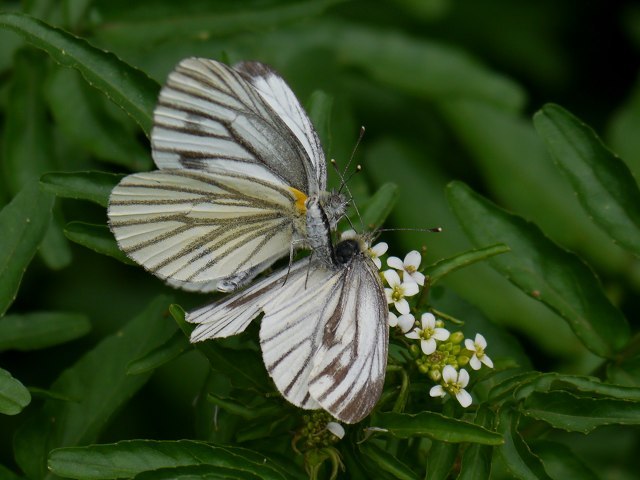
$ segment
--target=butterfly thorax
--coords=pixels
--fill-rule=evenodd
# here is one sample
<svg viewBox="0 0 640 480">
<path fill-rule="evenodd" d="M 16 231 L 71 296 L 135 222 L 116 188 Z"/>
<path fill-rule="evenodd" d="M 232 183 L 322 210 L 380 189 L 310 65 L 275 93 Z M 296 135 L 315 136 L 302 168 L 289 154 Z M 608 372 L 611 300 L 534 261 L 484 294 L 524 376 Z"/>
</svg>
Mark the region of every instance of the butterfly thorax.
<svg viewBox="0 0 640 480">
<path fill-rule="evenodd" d="M 354 256 L 361 252 L 361 247 L 359 242 L 355 239 L 348 239 L 342 241 L 336 245 L 334 252 L 335 261 L 339 265 L 344 265 L 348 263 L 352 260 Z"/>
<path fill-rule="evenodd" d="M 331 237 L 331 221 L 328 216 L 326 211 L 321 204 L 319 196 L 309 196 L 305 203 L 306 211 L 306 235 L 308 246 L 312 251 L 313 256 L 327 265 L 333 264 L 333 255 Z"/>
<path fill-rule="evenodd" d="M 335 231 L 338 221 L 342 218 L 345 213 L 348 202 L 345 196 L 337 192 L 329 192 L 325 191 L 318 195 L 320 204 L 325 213 L 328 220 L 330 229 Z"/>
</svg>

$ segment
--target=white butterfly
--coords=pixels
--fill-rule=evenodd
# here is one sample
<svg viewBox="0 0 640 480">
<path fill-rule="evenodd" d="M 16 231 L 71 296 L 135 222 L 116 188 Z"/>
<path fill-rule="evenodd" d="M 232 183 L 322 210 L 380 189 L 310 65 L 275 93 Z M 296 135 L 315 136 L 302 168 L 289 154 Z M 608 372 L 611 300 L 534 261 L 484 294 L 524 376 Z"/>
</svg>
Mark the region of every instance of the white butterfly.
<svg viewBox="0 0 640 480">
<path fill-rule="evenodd" d="M 341 195 L 326 192 L 326 169 L 324 155 L 314 128 L 294 94 L 281 77 L 263 63 L 247 62 L 230 67 L 210 59 L 188 58 L 179 63 L 162 88 L 154 114 L 154 126 L 151 137 L 153 159 L 160 170 L 126 176 L 111 192 L 108 213 L 110 227 L 120 247 L 128 256 L 171 285 L 190 290 L 209 291 L 214 290 L 229 291 L 245 284 L 278 259 L 288 254 L 292 257 L 294 248 L 304 246 L 327 250 L 326 237 L 318 235 L 325 228 L 333 229 L 344 212 L 346 202 Z M 318 207 L 308 211 L 308 203 Z M 314 228 L 318 224 L 327 225 L 320 229 Z"/>
<path fill-rule="evenodd" d="M 191 342 L 224 337 L 242 332 L 254 318 L 263 312 L 260 330 L 260 342 L 265 365 L 277 388 L 288 401 L 304 409 L 324 409 L 343 422 L 357 423 L 370 413 L 380 397 L 384 381 L 387 359 L 388 337 L 388 306 L 378 270 L 368 253 L 368 246 L 362 236 L 341 241 L 331 252 L 328 259 L 319 255 L 298 261 L 292 265 L 268 276 L 243 291 L 235 293 L 220 301 L 187 314 L 186 321 L 199 324 L 191 334 Z"/>
</svg>

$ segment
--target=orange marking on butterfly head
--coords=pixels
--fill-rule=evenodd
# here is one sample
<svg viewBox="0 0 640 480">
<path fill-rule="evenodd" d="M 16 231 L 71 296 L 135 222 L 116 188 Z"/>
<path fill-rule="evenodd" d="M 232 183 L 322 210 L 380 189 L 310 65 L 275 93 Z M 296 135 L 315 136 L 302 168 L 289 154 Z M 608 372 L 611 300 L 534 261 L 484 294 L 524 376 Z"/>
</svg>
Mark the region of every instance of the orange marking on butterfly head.
<svg viewBox="0 0 640 480">
<path fill-rule="evenodd" d="M 293 195 L 295 199 L 295 208 L 301 215 L 305 215 L 307 210 L 305 204 L 308 197 L 302 192 L 290 186 L 289 188 Z"/>
</svg>

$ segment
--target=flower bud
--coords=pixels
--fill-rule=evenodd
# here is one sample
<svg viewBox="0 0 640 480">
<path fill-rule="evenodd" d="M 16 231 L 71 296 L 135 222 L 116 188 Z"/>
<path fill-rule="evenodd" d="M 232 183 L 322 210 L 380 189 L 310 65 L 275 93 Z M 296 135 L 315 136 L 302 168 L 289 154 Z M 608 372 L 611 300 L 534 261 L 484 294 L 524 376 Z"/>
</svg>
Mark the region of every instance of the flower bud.
<svg viewBox="0 0 640 480">
<path fill-rule="evenodd" d="M 454 356 L 455 355 L 459 354 L 461 349 L 460 345 L 454 345 L 452 349 L 451 348 L 451 352 Z"/>
<path fill-rule="evenodd" d="M 438 382 L 441 380 L 442 376 L 442 374 L 440 370 L 438 369 L 433 369 L 429 371 L 429 376 L 434 382 Z"/>
<path fill-rule="evenodd" d="M 471 358 L 465 355 L 461 355 L 457 357 L 457 362 L 460 367 L 462 367 L 468 364 L 470 359 Z"/>
<path fill-rule="evenodd" d="M 411 354 L 414 358 L 417 358 L 422 353 L 420 347 L 416 344 L 412 344 L 409 348 L 409 350 Z"/>
<path fill-rule="evenodd" d="M 419 372 L 425 374 L 429 372 L 429 366 L 425 364 L 422 364 L 418 366 L 418 370 L 421 371 Z"/>
<path fill-rule="evenodd" d="M 464 339 L 464 335 L 461 331 L 452 332 L 448 340 L 452 343 L 455 344 L 460 344 Z"/>
</svg>

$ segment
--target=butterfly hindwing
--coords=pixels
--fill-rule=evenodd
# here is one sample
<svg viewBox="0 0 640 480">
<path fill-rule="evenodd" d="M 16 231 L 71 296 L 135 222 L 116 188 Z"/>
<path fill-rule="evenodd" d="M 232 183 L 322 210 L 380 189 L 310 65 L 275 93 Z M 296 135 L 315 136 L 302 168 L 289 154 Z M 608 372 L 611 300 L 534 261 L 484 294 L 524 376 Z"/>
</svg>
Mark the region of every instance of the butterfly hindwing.
<svg viewBox="0 0 640 480">
<path fill-rule="evenodd" d="M 186 320 L 198 324 L 190 339 L 195 341 L 226 336 L 242 331 L 253 318 L 264 312 L 260 329 L 260 343 L 265 365 L 277 388 L 289 402 L 306 409 L 323 408 L 340 420 L 349 423 L 360 421 L 370 412 L 381 394 L 386 368 L 388 338 L 388 312 L 386 299 L 376 266 L 362 250 L 357 250 L 343 263 L 304 259 L 259 281 L 254 285 L 223 300 L 189 314 Z"/>
<path fill-rule="evenodd" d="M 355 423 L 368 415 L 379 399 L 384 381 L 387 359 L 388 337 L 388 307 L 377 268 L 369 258 L 355 258 L 343 272 L 339 287 L 334 294 L 339 298 L 337 302 L 326 301 L 323 315 L 321 337 L 318 349 L 314 357 L 309 379 L 309 393 L 325 410 L 346 423 Z"/>
<path fill-rule="evenodd" d="M 112 192 L 109 207 L 110 226 L 121 249 L 137 262 L 159 277 L 177 282 L 179 286 L 194 290 L 212 290 L 222 281 L 258 266 L 263 269 L 289 252 L 294 239 L 295 223 L 300 216 L 295 210 L 295 196 L 285 185 L 271 182 L 267 172 L 262 178 L 255 176 L 251 178 L 218 168 L 208 171 L 182 169 L 147 172 L 126 176 Z M 206 284 L 209 288 L 197 288 Z"/>
</svg>

